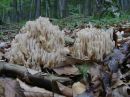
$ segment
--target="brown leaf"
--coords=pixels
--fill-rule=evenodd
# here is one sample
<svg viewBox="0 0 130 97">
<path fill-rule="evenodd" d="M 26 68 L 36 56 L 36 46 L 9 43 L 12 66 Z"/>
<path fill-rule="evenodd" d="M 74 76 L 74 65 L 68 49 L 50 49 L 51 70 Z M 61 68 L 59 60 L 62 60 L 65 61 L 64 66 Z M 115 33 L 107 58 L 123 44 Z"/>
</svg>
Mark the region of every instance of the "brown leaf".
<svg viewBox="0 0 130 97">
<path fill-rule="evenodd" d="M 120 76 L 122 76 L 120 72 L 118 71 L 117 73 L 113 73 L 112 76 L 112 88 L 114 89 L 120 86 L 125 84 L 121 79 L 120 81 Z"/>
<path fill-rule="evenodd" d="M 79 73 L 78 67 L 77 69 L 75 66 L 61 66 L 63 67 L 59 67 L 52 69 L 59 75 L 78 75 Z"/>
<path fill-rule="evenodd" d="M 130 94 L 128 92 L 130 89 L 130 87 L 123 85 L 121 86 L 120 86 L 116 88 L 112 91 L 113 97 L 130 97 Z"/>
<path fill-rule="evenodd" d="M 0 78 L 0 82 L 2 86 L 3 84 L 4 90 L 4 97 L 25 97 L 22 91 L 22 90 L 19 85 L 18 82 L 9 78 Z M 2 97 L 1 95 L 0 97 Z"/>
<path fill-rule="evenodd" d="M 94 65 L 89 66 L 89 73 L 90 73 L 92 78 L 92 82 L 99 80 L 99 77 L 101 77 L 100 73 L 100 69 L 103 68 L 101 66 L 97 64 L 92 64 Z"/>
<path fill-rule="evenodd" d="M 83 59 L 75 58 L 70 56 L 66 56 L 65 59 L 65 61 L 62 61 L 59 66 L 56 67 L 69 65 L 75 64 L 80 65 L 86 63 L 91 63 L 95 61 L 95 60 L 84 59 L 83 61 Z"/>
<path fill-rule="evenodd" d="M 75 82 L 77 83 L 74 83 L 72 87 L 73 93 L 73 97 L 79 96 L 78 95 L 83 93 L 84 91 L 85 93 L 86 88 L 87 87 L 83 84 L 79 82 Z"/>
<path fill-rule="evenodd" d="M 60 90 L 62 94 L 68 97 L 73 97 L 73 93 L 71 92 L 73 92 L 71 88 L 65 86 L 58 82 L 57 83 L 59 87 L 59 91 Z"/>
</svg>

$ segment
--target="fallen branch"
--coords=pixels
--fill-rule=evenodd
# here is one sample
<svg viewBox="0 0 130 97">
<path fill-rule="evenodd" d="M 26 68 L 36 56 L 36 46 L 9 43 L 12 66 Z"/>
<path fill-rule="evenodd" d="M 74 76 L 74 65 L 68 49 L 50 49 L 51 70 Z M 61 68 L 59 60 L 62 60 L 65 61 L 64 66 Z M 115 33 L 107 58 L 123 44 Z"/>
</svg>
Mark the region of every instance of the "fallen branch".
<svg viewBox="0 0 130 97">
<path fill-rule="evenodd" d="M 26 67 L 13 64 L 2 62 L 0 62 L 0 74 L 3 75 L 10 77 L 17 78 L 18 78 L 26 83 L 30 85 L 37 86 L 43 88 L 45 88 L 47 90 L 52 91 L 52 88 L 53 90 L 53 86 L 52 81 L 55 81 L 57 78 L 52 77 L 54 78 L 50 79 L 47 77 L 42 76 L 40 75 L 36 75 L 38 74 L 33 75 L 29 73 Z M 54 92 L 58 93 L 57 92 L 57 91 L 53 91 Z M 68 81 L 72 81 L 70 80 L 68 79 Z M 67 80 L 66 78 L 65 80 Z"/>
<path fill-rule="evenodd" d="M 21 88 L 24 89 L 24 93 L 26 97 L 33 97 L 31 96 L 35 97 L 33 96 L 40 97 L 54 97 L 52 96 L 57 97 L 64 97 L 66 96 L 62 96 L 58 94 L 54 93 L 53 93 L 42 88 L 36 87 L 32 87 L 26 84 L 18 79 L 17 80 L 19 83 Z"/>
</svg>

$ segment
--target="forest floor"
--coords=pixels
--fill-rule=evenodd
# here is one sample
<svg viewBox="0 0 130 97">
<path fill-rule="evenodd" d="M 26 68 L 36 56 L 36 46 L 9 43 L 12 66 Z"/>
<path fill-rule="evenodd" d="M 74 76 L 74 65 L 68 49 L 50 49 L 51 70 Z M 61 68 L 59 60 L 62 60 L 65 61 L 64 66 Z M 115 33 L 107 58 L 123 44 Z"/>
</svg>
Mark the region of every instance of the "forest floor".
<svg viewBox="0 0 130 97">
<path fill-rule="evenodd" d="M 63 66 L 55 68 L 47 68 L 43 69 L 43 72 L 39 72 L 36 70 L 28 69 L 27 67 L 23 66 L 15 66 L 14 64 L 2 62 L 7 60 L 0 56 L 1 57 L 0 68 L 0 73 L 2 76 L 0 79 L 0 97 L 5 97 L 2 95 L 6 95 L 6 97 L 9 97 L 11 95 L 10 97 L 17 97 L 15 95 L 18 97 L 130 97 L 130 42 L 130 22 L 124 19 L 120 19 L 113 18 L 115 19 L 111 19 L 107 20 L 108 19 L 94 20 L 94 19 L 90 21 L 94 27 L 101 29 L 99 28 L 101 28 L 105 29 L 113 26 L 116 32 L 124 32 L 122 38 L 118 44 L 121 44 L 117 47 L 119 48 L 114 48 L 112 53 L 106 57 L 103 62 L 95 62 L 91 60 L 88 61 L 79 59 L 72 58 L 71 56 L 68 56 L 68 60 L 70 61 L 71 65 Z M 18 34 L 19 30 L 20 30 L 21 26 L 9 24 L 10 25 L 0 25 L 0 52 L 5 53 L 8 48 L 10 48 L 12 40 L 14 39 L 16 34 Z M 63 19 L 59 21 L 52 19 L 53 23 L 59 25 L 61 29 L 63 29 L 69 36 L 70 32 L 72 34 L 75 29 L 83 29 L 87 27 L 88 27 L 88 23 L 86 19 L 79 17 L 78 19 L 76 18 L 71 21 L 73 17 Z M 120 71 L 116 72 L 112 72 L 111 70 L 105 71 L 104 70 L 108 69 L 108 66 L 110 70 L 110 66 L 111 66 L 112 70 L 114 69 L 118 69 Z M 96 71 L 97 73 L 98 71 L 103 68 L 103 71 L 101 75 L 102 76 L 97 76 Z M 106 64 L 104 61 L 109 62 L 110 65 L 102 65 L 102 64 Z M 89 72 L 88 71 L 88 70 L 93 69 L 91 70 L 96 72 Z M 77 20 L 80 19 L 81 21 Z M 118 67 L 113 67 L 116 66 Z"/>
</svg>

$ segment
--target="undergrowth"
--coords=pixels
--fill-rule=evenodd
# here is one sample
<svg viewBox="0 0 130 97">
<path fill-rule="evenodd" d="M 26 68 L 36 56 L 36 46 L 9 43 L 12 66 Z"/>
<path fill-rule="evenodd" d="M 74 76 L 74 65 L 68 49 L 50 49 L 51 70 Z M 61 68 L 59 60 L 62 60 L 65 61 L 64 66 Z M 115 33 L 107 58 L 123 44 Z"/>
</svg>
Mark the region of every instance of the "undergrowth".
<svg viewBox="0 0 130 97">
<path fill-rule="evenodd" d="M 78 66 L 79 71 L 81 74 L 84 80 L 88 80 L 85 78 L 89 78 L 88 77 L 89 68 L 87 64 L 83 64 Z"/>
<path fill-rule="evenodd" d="M 77 27 L 81 25 L 84 25 L 90 23 L 96 26 L 105 27 L 110 25 L 111 26 L 115 24 L 119 24 L 123 22 L 129 21 L 130 19 L 130 14 L 126 13 L 121 13 L 123 14 L 119 17 L 114 17 L 108 16 L 102 17 L 98 18 L 100 17 L 91 16 L 85 17 L 81 15 L 73 15 L 66 18 L 60 19 L 52 19 L 53 23 L 59 25 L 60 28 L 63 29 L 61 28 L 75 29 L 75 27 Z"/>
</svg>

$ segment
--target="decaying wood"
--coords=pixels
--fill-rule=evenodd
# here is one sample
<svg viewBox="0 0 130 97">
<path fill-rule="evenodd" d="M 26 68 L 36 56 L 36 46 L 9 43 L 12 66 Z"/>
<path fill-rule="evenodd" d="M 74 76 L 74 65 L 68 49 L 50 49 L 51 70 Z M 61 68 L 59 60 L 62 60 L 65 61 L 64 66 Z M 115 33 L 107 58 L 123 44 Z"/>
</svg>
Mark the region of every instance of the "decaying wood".
<svg viewBox="0 0 130 97">
<path fill-rule="evenodd" d="M 50 94 L 46 93 L 33 92 L 24 92 L 25 96 L 28 97 L 64 97 L 66 96 L 62 96 L 55 94 L 53 96 L 53 93 Z"/>
<path fill-rule="evenodd" d="M 52 86 L 51 88 L 51 81 L 48 80 L 43 78 L 40 78 L 36 76 L 34 76 L 28 73 L 27 69 L 24 67 L 12 64 L 8 64 L 8 63 L 1 62 L 0 65 L 0 70 L 1 72 L 0 73 L 10 77 L 15 77 L 16 78 L 17 77 L 26 82 L 27 83 L 33 84 L 37 86 L 37 85 L 45 88 L 49 90 L 51 90 Z M 43 84 L 44 83 L 46 84 Z"/>
<path fill-rule="evenodd" d="M 54 77 L 51 79 L 50 79 L 47 77 L 42 76 L 38 75 L 34 74 L 36 75 L 33 75 L 28 72 L 26 67 L 13 64 L 2 62 L 0 62 L 0 74 L 3 75 L 11 77 L 18 78 L 23 81 L 27 83 L 28 84 L 35 86 L 36 86 L 47 89 L 48 90 L 52 91 L 53 88 L 52 83 L 52 79 L 54 82 L 55 78 Z M 53 91 L 56 92 L 58 91 Z M 70 79 L 69 81 L 71 81 Z"/>
<path fill-rule="evenodd" d="M 21 88 L 24 89 L 24 93 L 26 97 L 65 97 L 63 96 L 58 94 L 45 90 L 45 89 L 34 86 L 30 86 L 26 84 L 18 79 L 17 80 L 19 83 Z"/>
</svg>

